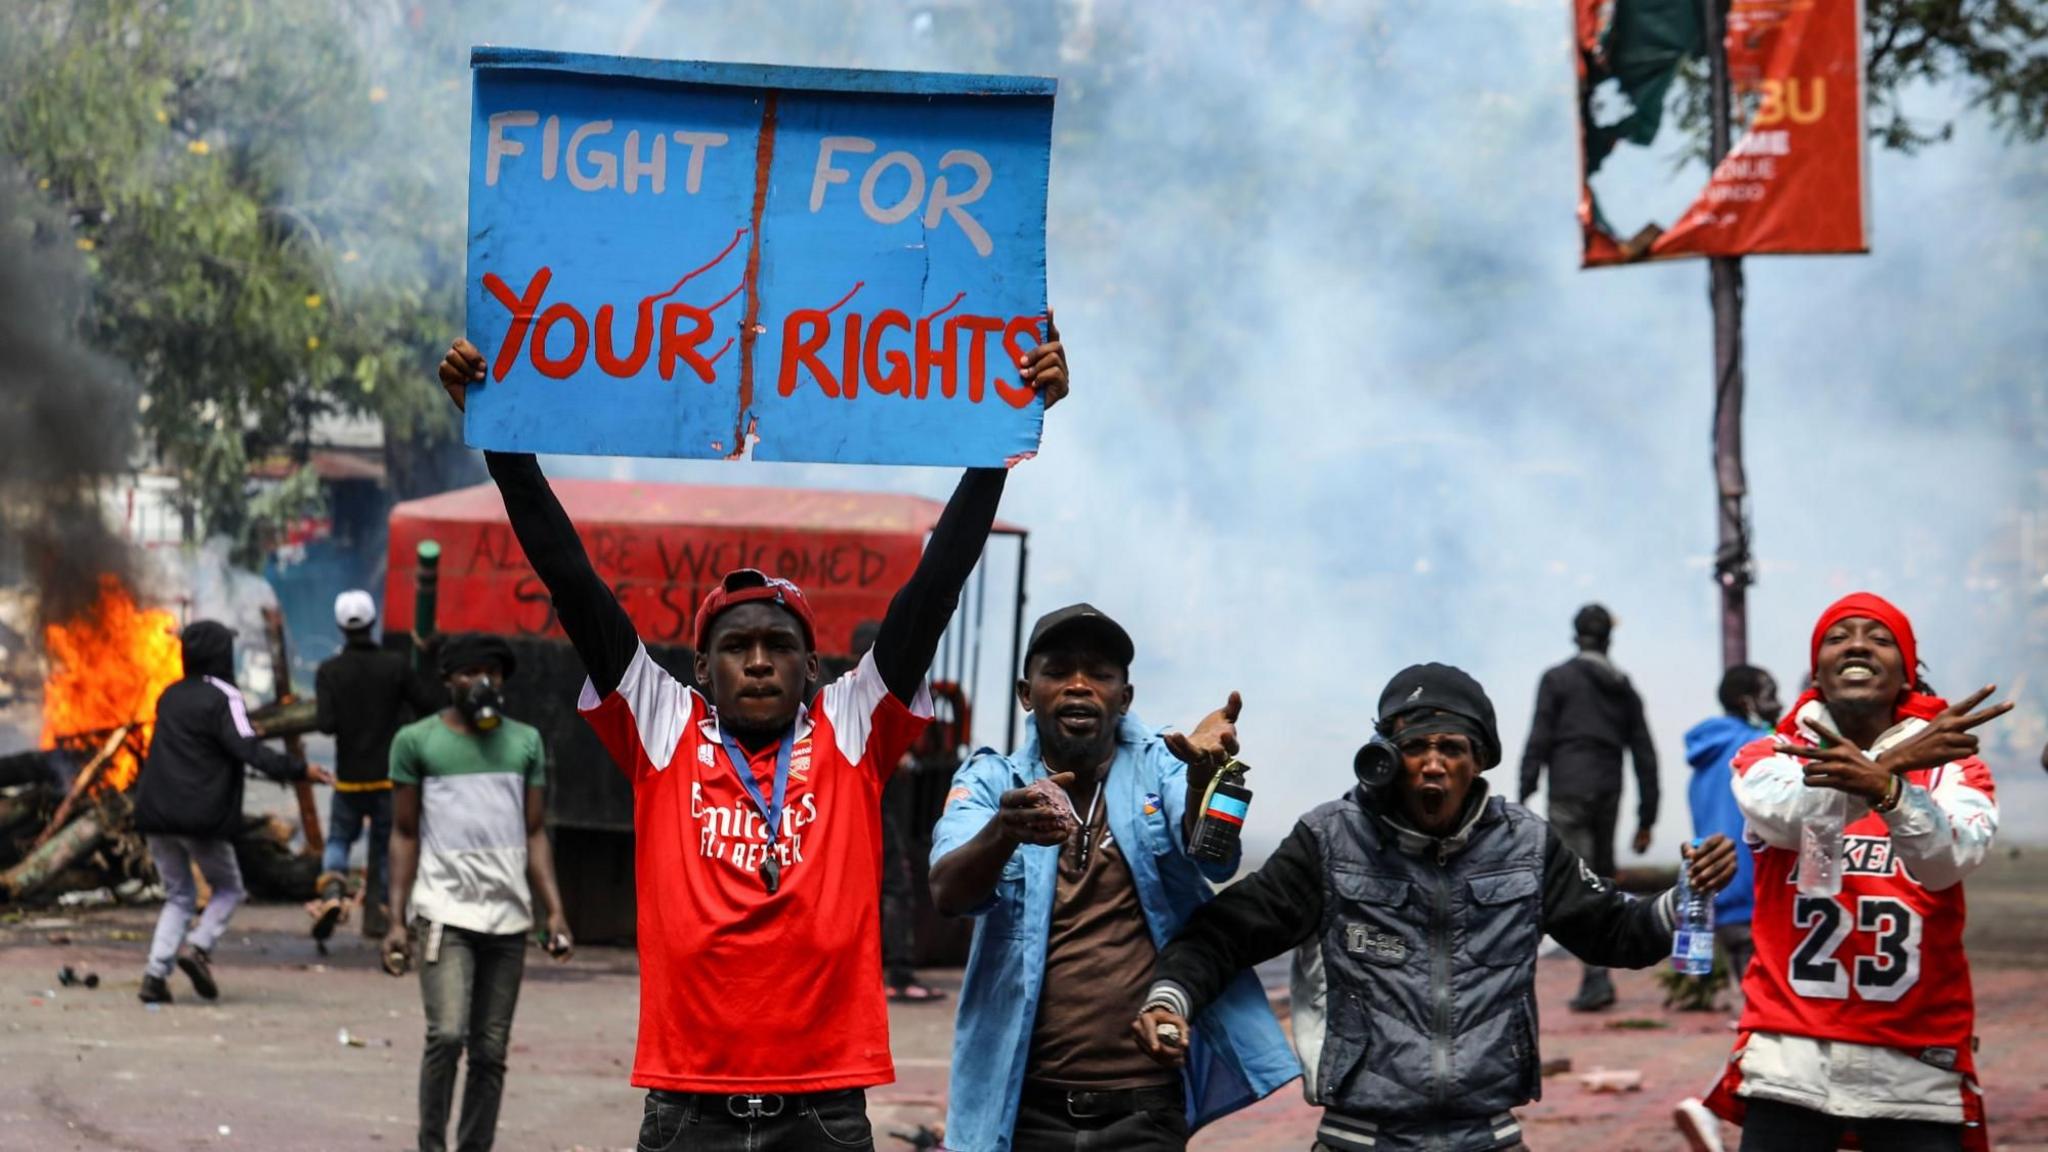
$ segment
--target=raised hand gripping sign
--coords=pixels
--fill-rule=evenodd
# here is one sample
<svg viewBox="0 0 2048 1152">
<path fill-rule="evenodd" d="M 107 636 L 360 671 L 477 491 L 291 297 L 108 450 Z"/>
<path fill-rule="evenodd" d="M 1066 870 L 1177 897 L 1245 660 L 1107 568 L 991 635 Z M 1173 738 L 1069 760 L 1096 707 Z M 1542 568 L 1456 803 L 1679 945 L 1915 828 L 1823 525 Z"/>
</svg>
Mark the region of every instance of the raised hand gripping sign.
<svg viewBox="0 0 2048 1152">
<path fill-rule="evenodd" d="M 726 65 L 485 48 L 474 49 L 467 298 L 469 334 L 487 358 L 487 379 L 468 393 L 466 439 L 474 447 L 533 452 L 939 465 L 1001 465 L 1036 451 L 1043 406 L 1017 373 L 1018 359 L 1044 338 L 1046 197 L 1055 84 L 1050 79 Z"/>
</svg>

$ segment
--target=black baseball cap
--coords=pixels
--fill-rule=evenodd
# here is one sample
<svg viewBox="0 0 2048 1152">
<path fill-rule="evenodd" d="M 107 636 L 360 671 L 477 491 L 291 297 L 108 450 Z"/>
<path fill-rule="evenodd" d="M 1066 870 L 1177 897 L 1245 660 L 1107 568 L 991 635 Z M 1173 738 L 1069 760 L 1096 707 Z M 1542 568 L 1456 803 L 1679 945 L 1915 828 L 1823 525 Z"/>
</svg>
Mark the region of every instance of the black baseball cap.
<svg viewBox="0 0 2048 1152">
<path fill-rule="evenodd" d="M 1134 656 L 1134 645 L 1128 633 L 1109 616 L 1089 604 L 1082 602 L 1063 607 L 1041 617 L 1033 627 L 1024 655 L 1024 664 L 1051 640 L 1076 635 L 1085 635 L 1102 645 L 1102 651 L 1128 670 Z"/>
</svg>

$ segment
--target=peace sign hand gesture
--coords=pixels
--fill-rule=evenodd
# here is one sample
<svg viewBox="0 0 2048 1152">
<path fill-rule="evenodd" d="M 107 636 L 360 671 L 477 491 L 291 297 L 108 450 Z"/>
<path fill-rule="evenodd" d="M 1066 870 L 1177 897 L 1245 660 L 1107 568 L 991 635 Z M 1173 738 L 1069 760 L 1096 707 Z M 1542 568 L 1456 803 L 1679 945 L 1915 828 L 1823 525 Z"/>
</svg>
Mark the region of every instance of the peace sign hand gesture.
<svg viewBox="0 0 2048 1152">
<path fill-rule="evenodd" d="M 1891 771 L 1900 772 L 1937 767 L 1978 754 L 1980 741 L 1972 730 L 2010 711 L 2015 706 L 2011 699 L 1976 712 L 1972 712 L 1996 690 L 1996 685 L 1988 685 L 1969 696 L 1952 704 L 1913 736 L 1881 755 L 1878 760 Z"/>
<path fill-rule="evenodd" d="M 1812 787 L 1828 787 L 1860 796 L 1876 806 L 1889 796 L 1893 775 L 1942 765 L 1977 754 L 1980 740 L 1969 731 L 2011 710 L 2011 700 L 1977 712 L 1971 711 L 1996 689 L 1990 685 L 1951 705 L 1913 736 L 1873 759 L 1827 725 L 1815 722 L 1811 725 L 1826 746 L 1807 746 L 1779 742 L 1775 751 L 1806 760 L 1805 784 Z"/>
</svg>

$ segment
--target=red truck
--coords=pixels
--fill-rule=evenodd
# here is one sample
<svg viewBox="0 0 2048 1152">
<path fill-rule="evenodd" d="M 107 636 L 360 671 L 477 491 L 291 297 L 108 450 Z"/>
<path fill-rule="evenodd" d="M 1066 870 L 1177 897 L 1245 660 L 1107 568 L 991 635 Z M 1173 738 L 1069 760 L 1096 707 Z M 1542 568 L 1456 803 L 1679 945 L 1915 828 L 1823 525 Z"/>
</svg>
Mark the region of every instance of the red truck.
<svg viewBox="0 0 2048 1152">
<path fill-rule="evenodd" d="M 751 566 L 800 584 L 816 614 L 819 647 L 828 678 L 849 667 L 852 632 L 862 621 L 879 620 L 914 566 L 943 505 L 922 497 L 849 491 L 558 479 L 551 482 L 601 575 L 613 588 L 655 660 L 689 683 L 693 656 L 687 645 L 700 599 L 727 570 Z M 438 544 L 438 562 L 428 562 L 430 631 L 488 631 L 511 639 L 521 663 L 506 691 L 508 713 L 540 727 L 550 750 L 549 820 L 565 904 L 580 940 L 628 939 L 634 927 L 631 787 L 573 709 L 585 672 L 559 628 L 547 594 L 513 536 L 495 486 L 485 484 L 398 504 L 390 515 L 385 604 L 387 642 L 409 643 L 421 613 L 421 544 Z M 973 741 L 971 705 L 989 596 L 988 557 L 970 582 L 932 670 L 940 717 L 921 746 L 907 801 L 914 888 L 919 900 L 919 963 L 957 962 L 966 951 L 961 931 L 930 913 L 924 878 L 929 839 L 954 767 Z M 992 534 L 1015 539 L 1015 580 L 997 579 L 1010 629 L 1008 668 L 1014 668 L 1021 641 L 1027 552 L 1025 529 L 998 521 Z M 1014 742 L 1016 721 L 1006 675 L 998 679 L 997 707 L 1011 718 L 1004 728 L 1005 747 Z"/>
</svg>

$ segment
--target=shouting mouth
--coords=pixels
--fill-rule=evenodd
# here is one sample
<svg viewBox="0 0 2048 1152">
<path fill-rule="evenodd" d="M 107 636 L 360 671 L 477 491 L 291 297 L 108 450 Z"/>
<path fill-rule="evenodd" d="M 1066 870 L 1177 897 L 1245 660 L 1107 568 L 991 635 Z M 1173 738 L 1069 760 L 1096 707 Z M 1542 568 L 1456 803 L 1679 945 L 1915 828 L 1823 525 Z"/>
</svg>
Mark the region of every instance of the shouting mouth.
<svg viewBox="0 0 2048 1152">
<path fill-rule="evenodd" d="M 1102 723 L 1102 712 L 1092 705 L 1075 703 L 1059 706 L 1054 712 L 1054 720 L 1063 733 L 1071 737 L 1083 737 L 1092 736 L 1100 730 Z"/>
</svg>

